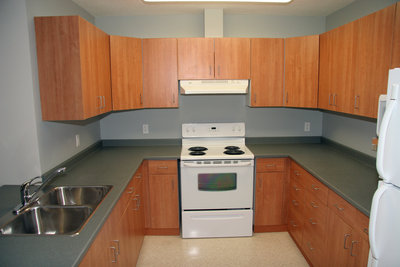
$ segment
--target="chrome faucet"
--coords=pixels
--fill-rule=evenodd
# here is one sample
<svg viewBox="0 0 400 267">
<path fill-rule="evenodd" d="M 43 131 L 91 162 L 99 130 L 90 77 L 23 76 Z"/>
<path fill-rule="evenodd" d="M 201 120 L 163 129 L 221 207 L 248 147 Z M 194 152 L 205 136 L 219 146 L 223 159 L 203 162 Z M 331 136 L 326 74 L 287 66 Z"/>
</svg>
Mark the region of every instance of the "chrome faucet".
<svg viewBox="0 0 400 267">
<path fill-rule="evenodd" d="M 63 167 L 56 170 L 46 178 L 45 178 L 41 176 L 37 176 L 25 182 L 20 186 L 20 190 L 21 204 L 16 207 L 13 211 L 14 214 L 18 214 L 25 210 L 32 203 L 35 198 L 34 198 L 40 190 L 44 188 L 51 182 L 53 178 L 62 174 L 66 172 L 66 167 Z M 40 187 L 36 189 L 33 193 L 30 193 L 30 187 L 34 185 L 39 185 L 40 183 Z M 39 181 L 35 182 L 38 179 L 42 181 L 42 182 Z"/>
</svg>

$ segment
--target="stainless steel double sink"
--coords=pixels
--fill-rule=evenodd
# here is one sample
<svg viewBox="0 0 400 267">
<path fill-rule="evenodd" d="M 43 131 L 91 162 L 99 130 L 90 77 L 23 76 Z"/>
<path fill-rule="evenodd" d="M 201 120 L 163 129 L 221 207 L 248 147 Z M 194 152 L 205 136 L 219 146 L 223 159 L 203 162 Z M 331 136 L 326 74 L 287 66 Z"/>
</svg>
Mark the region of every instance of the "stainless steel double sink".
<svg viewBox="0 0 400 267">
<path fill-rule="evenodd" d="M 91 215 L 113 187 L 110 185 L 104 185 L 100 186 L 64 186 L 56 187 L 45 193 L 31 203 L 29 207 L 21 213 L 15 216 L 0 228 L 0 234 L 7 235 L 75 235 L 79 233 Z"/>
</svg>

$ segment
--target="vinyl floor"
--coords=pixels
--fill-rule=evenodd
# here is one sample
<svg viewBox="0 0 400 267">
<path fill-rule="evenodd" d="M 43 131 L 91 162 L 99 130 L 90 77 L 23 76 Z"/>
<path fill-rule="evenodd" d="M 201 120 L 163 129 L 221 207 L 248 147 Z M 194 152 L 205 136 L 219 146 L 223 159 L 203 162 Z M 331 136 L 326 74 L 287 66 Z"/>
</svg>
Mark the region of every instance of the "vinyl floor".
<svg viewBox="0 0 400 267">
<path fill-rule="evenodd" d="M 249 266 L 253 267 L 264 266 L 294 266 L 298 267 L 305 266 L 309 266 L 304 258 L 287 232 L 278 232 L 276 233 L 257 233 L 252 237 L 228 238 L 188 239 L 183 239 L 178 236 L 145 236 L 143 244 L 137 265 L 139 267 L 143 267 L 172 266 L 176 267 L 191 266 L 216 266 L 220 267 L 227 266 Z"/>
</svg>

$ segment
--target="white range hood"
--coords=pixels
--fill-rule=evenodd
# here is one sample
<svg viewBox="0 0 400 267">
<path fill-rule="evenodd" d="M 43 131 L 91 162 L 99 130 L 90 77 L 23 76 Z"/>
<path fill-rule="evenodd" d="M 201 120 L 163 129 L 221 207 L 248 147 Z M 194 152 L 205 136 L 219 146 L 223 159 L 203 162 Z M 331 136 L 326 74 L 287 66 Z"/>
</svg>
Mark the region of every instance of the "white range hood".
<svg viewBox="0 0 400 267">
<path fill-rule="evenodd" d="M 181 80 L 180 82 L 181 94 L 189 95 L 198 94 L 247 94 L 249 84 L 249 80 Z"/>
</svg>

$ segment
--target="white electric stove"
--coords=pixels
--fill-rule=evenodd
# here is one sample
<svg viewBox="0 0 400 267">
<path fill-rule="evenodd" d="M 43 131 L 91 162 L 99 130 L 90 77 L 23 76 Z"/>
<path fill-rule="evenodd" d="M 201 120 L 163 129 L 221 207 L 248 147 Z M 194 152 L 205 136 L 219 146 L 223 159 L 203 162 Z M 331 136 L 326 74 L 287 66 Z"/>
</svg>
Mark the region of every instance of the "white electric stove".
<svg viewBox="0 0 400 267">
<path fill-rule="evenodd" d="M 254 155 L 245 145 L 245 123 L 200 123 L 196 124 L 182 124 L 181 180 L 182 233 L 182 238 L 252 236 L 253 212 L 253 181 Z"/>
</svg>

